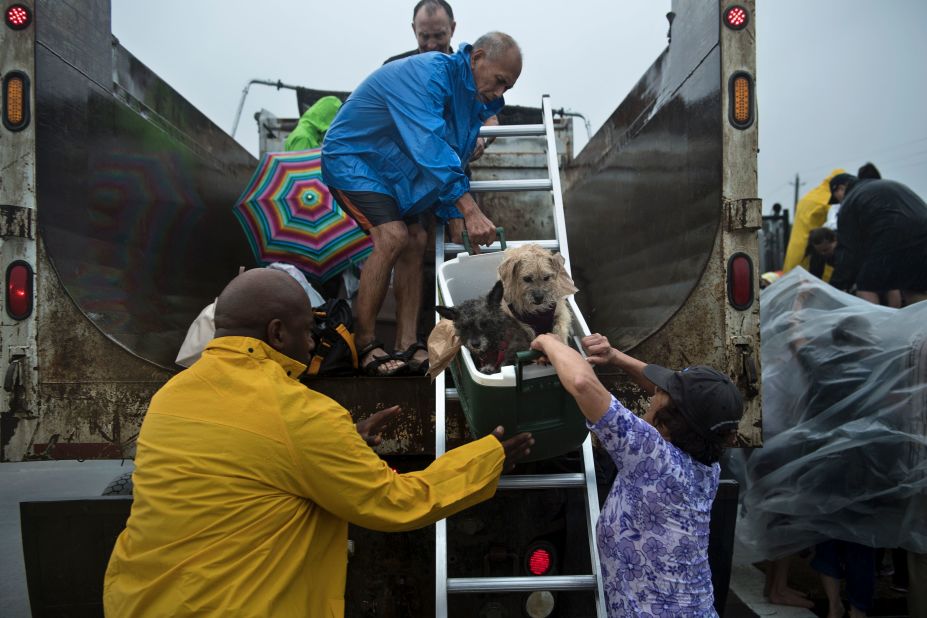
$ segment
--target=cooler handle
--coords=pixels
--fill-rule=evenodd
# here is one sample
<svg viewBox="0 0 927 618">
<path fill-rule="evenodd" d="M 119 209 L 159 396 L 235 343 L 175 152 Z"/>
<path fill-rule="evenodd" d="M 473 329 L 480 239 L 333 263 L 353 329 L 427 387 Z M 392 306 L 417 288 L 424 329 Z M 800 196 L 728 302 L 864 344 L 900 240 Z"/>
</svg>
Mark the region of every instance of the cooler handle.
<svg viewBox="0 0 927 618">
<path fill-rule="evenodd" d="M 504 228 L 502 227 L 497 227 L 496 231 L 500 242 L 501 250 L 505 251 L 507 247 L 506 242 Z M 472 248 L 468 234 L 465 229 L 462 234 L 463 244 L 468 254 L 473 255 Z"/>
<path fill-rule="evenodd" d="M 516 352 L 516 364 L 515 368 L 516 380 L 516 386 L 517 392 L 522 393 L 522 370 L 524 365 L 532 363 L 543 355 L 540 351 L 534 350 L 526 350 L 528 351 Z"/>
</svg>

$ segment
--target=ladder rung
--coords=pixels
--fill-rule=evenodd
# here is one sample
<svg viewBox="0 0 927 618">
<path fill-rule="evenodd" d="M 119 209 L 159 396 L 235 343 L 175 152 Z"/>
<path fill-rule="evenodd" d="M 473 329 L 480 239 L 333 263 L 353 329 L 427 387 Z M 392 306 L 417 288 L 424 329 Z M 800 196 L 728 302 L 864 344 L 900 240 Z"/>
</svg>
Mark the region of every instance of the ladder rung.
<svg viewBox="0 0 927 618">
<path fill-rule="evenodd" d="M 546 249 L 553 251 L 559 251 L 559 242 L 556 240 L 527 240 L 525 241 L 507 241 L 507 247 L 516 247 L 528 244 L 536 244 Z M 446 253 L 461 253 L 466 251 L 465 245 L 454 243 L 445 243 L 444 248 Z M 501 251 L 501 243 L 497 241 L 488 247 L 482 246 L 479 248 L 484 252 Z"/>
<path fill-rule="evenodd" d="M 563 591 L 596 590 L 596 579 L 594 575 L 574 575 L 570 576 L 505 577 L 467 578 L 447 578 L 447 593 L 516 592 L 540 590 Z"/>
<path fill-rule="evenodd" d="M 472 181 L 470 184 L 470 192 L 480 192 L 495 191 L 500 192 L 523 191 L 540 191 L 552 189 L 552 183 L 550 179 L 543 178 L 541 179 L 520 179 L 504 180 Z"/>
<path fill-rule="evenodd" d="M 571 488 L 569 487 L 581 488 L 585 488 L 585 476 L 581 473 L 565 473 L 561 474 L 529 475 L 518 475 L 502 476 L 498 485 L 498 489 L 529 489 L 552 488 Z"/>
<path fill-rule="evenodd" d="M 532 136 L 544 136 L 546 133 L 544 124 L 533 124 L 531 125 L 504 125 L 486 126 L 482 127 L 479 133 L 480 137 L 509 137 Z"/>
<path fill-rule="evenodd" d="M 451 401 L 459 401 L 459 396 L 457 388 L 447 388 L 445 394 L 446 400 Z"/>
</svg>

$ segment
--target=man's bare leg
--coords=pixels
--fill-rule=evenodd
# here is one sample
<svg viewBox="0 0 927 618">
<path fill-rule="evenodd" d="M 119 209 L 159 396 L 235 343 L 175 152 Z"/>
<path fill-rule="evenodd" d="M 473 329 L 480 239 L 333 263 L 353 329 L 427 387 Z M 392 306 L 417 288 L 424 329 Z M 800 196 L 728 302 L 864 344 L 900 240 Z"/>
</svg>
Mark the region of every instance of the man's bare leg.
<svg viewBox="0 0 927 618">
<path fill-rule="evenodd" d="M 878 292 L 863 291 L 859 290 L 856 293 L 857 297 L 861 298 L 869 302 L 877 305 L 880 304 L 880 300 Z"/>
<path fill-rule="evenodd" d="M 806 598 L 804 594 L 788 586 L 788 574 L 792 555 L 773 561 L 769 568 L 770 575 L 767 579 L 768 596 L 771 603 L 776 604 L 802 607 L 810 609 L 814 606 L 813 602 Z"/>
<path fill-rule="evenodd" d="M 840 596 L 840 580 L 826 575 L 820 574 L 823 587 L 828 600 L 828 611 L 827 618 L 841 618 L 844 614 L 844 608 Z"/>
<path fill-rule="evenodd" d="M 401 351 L 406 349 L 417 341 L 417 328 L 421 301 L 424 254 L 428 233 L 421 224 L 408 225 L 408 241 L 399 256 L 395 266 L 394 286 L 397 326 L 395 346 L 397 350 Z M 428 358 L 427 351 L 418 349 L 413 357 L 417 365 Z"/>
<path fill-rule="evenodd" d="M 354 307 L 355 313 L 355 333 L 356 347 L 360 350 L 376 338 L 375 332 L 376 318 L 383 303 L 388 286 L 390 274 L 409 238 L 407 226 L 400 220 L 371 227 L 370 234 L 373 245 L 373 251 L 365 262 L 361 273 L 357 297 Z M 362 368 L 374 359 L 389 355 L 384 349 L 376 348 L 359 360 Z M 404 363 L 398 360 L 392 360 L 378 366 L 378 373 L 385 374 L 392 372 L 402 367 Z"/>
<path fill-rule="evenodd" d="M 855 606 L 850 605 L 849 614 L 850 618 L 866 618 L 867 614 L 865 611 L 855 607 Z"/>
<path fill-rule="evenodd" d="M 884 294 L 884 305 L 894 308 L 900 308 L 902 305 L 902 295 L 901 290 L 897 289 L 889 290 Z"/>
</svg>

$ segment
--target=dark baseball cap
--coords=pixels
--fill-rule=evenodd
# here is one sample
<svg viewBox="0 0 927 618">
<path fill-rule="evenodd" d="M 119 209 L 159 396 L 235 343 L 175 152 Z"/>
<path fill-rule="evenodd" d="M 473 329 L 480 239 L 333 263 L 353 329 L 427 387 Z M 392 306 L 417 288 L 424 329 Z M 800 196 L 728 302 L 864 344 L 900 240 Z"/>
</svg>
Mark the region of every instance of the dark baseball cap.
<svg viewBox="0 0 927 618">
<path fill-rule="evenodd" d="M 831 196 L 827 204 L 835 204 L 837 201 L 833 194 L 837 187 L 841 185 L 847 185 L 857 177 L 848 173 L 841 173 L 836 175 L 830 180 L 829 185 Z"/>
<path fill-rule="evenodd" d="M 718 441 L 719 437 L 716 432 L 726 432 L 736 429 L 743 414 L 743 402 L 741 394 L 728 376 L 710 367 L 702 365 L 689 367 L 676 372 L 654 364 L 647 364 L 643 371 L 644 375 L 659 388 L 667 392 L 678 410 L 695 430 L 706 439 Z"/>
</svg>

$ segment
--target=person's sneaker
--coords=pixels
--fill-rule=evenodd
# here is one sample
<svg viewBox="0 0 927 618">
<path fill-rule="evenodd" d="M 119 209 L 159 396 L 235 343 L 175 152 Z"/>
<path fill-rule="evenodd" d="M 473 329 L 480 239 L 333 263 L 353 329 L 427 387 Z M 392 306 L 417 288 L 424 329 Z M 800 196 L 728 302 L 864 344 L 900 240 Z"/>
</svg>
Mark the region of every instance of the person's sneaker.
<svg viewBox="0 0 927 618">
<path fill-rule="evenodd" d="M 878 568 L 877 574 L 881 577 L 894 575 L 895 571 L 894 566 L 890 564 L 886 565 L 880 565 Z"/>
<path fill-rule="evenodd" d="M 897 592 L 902 593 L 906 593 L 908 592 L 908 588 L 907 586 L 903 586 L 899 584 L 891 584 L 890 587 L 891 590 Z"/>
</svg>

